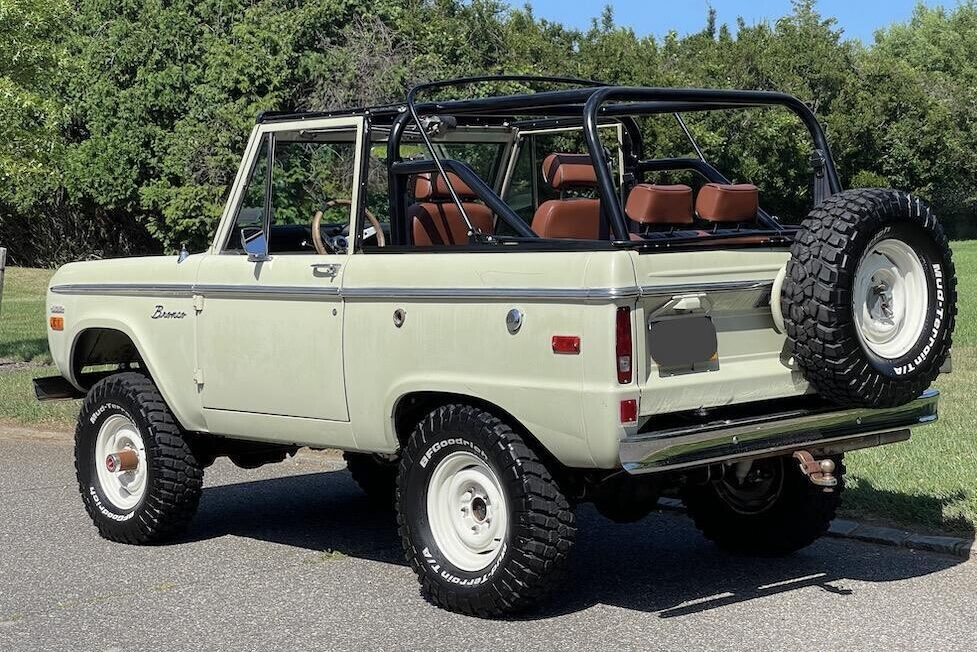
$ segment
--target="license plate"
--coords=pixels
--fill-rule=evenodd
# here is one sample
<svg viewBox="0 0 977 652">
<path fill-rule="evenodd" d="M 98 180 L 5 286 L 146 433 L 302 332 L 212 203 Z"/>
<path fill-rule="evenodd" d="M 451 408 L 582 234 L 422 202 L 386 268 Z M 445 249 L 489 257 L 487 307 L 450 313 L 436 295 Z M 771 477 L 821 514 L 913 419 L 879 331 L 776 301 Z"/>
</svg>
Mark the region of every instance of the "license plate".
<svg viewBox="0 0 977 652">
<path fill-rule="evenodd" d="M 702 370 L 706 370 L 712 364 L 718 365 L 718 343 L 716 330 L 711 318 L 707 316 L 691 316 L 663 319 L 649 324 L 649 349 L 651 357 L 658 366 L 673 373 L 679 371 L 698 371 L 698 366 L 703 366 Z"/>
</svg>

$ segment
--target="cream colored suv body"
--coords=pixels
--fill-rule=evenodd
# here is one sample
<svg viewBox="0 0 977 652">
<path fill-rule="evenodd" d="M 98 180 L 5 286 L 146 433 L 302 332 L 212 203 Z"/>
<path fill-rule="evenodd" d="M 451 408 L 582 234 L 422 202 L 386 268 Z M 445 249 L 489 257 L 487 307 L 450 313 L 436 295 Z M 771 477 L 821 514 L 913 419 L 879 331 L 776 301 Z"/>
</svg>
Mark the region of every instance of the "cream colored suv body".
<svg viewBox="0 0 977 652">
<path fill-rule="evenodd" d="M 214 240 L 205 253 L 78 263 L 63 266 L 51 280 L 47 310 L 64 317 L 65 329 L 48 333 L 54 362 L 73 387 L 84 393 L 98 374 L 86 380 L 81 371 L 91 365 L 136 360 L 146 368 L 184 430 L 230 438 L 395 455 L 405 436 L 397 418 L 412 401 L 474 400 L 512 418 L 564 466 L 578 468 L 637 468 L 647 451 L 622 453 L 622 443 L 634 442 L 657 417 L 713 408 L 804 395 L 809 386 L 783 354 L 784 341 L 771 310 L 771 291 L 789 256 L 786 241 L 773 238 L 765 248 L 715 245 L 703 251 L 650 252 L 604 247 L 521 251 L 517 248 L 458 252 L 360 246 L 350 237 L 343 252 L 272 255 L 257 261 L 227 250 L 251 172 L 262 157 L 262 142 L 277 134 L 322 133 L 355 151 L 348 221 L 355 220 L 364 187 L 361 179 L 367 124 L 364 116 L 263 121 L 253 131 Z M 710 318 L 718 341 L 717 359 L 678 370 L 662 368 L 649 354 L 650 325 L 696 315 Z M 520 133 L 484 129 L 455 132 L 443 142 L 500 142 L 507 161 L 495 186 L 510 186 Z M 628 310 L 634 371 L 630 382 L 619 382 L 616 321 L 619 310 Z M 766 447 L 746 445 L 716 455 L 704 454 L 690 461 L 700 463 L 768 451 Z M 579 350 L 570 354 L 554 352 L 554 337 L 578 337 Z M 661 455 L 679 454 L 689 442 L 677 438 Z M 622 416 L 622 402 L 636 401 L 636 416 Z M 372 135 L 372 148 L 384 146 L 381 136 Z"/>
<path fill-rule="evenodd" d="M 602 515 L 619 522 L 637 521 L 654 509 L 661 493 L 679 494 L 704 535 L 731 550 L 769 555 L 795 551 L 824 535 L 840 501 L 846 451 L 909 439 L 911 427 L 936 420 L 937 394 L 927 388 L 948 356 L 955 306 L 953 263 L 939 224 L 920 200 L 889 190 L 842 191 L 820 126 L 808 108 L 791 96 L 741 91 L 617 88 L 591 84 L 565 91 L 417 105 L 415 94 L 472 81 L 458 80 L 414 88 L 405 105 L 334 113 L 262 116 L 252 133 L 215 236 L 203 253 L 69 264 L 54 274 L 47 299 L 50 350 L 61 375 L 34 381 L 39 399 L 84 397 L 75 438 L 76 473 L 83 503 L 103 538 L 129 543 L 163 542 L 187 526 L 201 496 L 203 471 L 220 455 L 245 468 L 278 461 L 301 446 L 343 449 L 352 476 L 372 499 L 396 505 L 404 554 L 432 602 L 463 613 L 492 616 L 528 607 L 549 589 L 575 538 L 574 504 L 591 500 Z M 707 160 L 680 113 L 773 105 L 792 109 L 813 136 L 814 209 L 801 227 L 786 227 L 764 210 L 757 187 L 733 183 Z M 632 115 L 675 117 L 696 158 L 646 158 L 642 130 Z M 647 183 L 649 176 L 697 174 L 698 197 L 689 185 Z M 507 77 L 488 82 L 567 82 Z"/>
</svg>

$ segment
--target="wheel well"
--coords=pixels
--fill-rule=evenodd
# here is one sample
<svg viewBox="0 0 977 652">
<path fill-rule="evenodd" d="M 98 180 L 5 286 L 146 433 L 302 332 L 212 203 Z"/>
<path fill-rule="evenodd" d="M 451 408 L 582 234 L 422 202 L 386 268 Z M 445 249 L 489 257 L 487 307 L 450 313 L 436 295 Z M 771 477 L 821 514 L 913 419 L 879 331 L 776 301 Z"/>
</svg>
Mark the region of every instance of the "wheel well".
<svg viewBox="0 0 977 652">
<path fill-rule="evenodd" d="M 397 403 L 394 410 L 394 423 L 395 433 L 402 448 L 403 447 L 414 428 L 420 420 L 439 406 L 455 403 L 468 404 L 484 410 L 496 416 L 516 432 L 547 466 L 553 472 L 563 465 L 541 444 L 535 436 L 512 415 L 502 408 L 486 400 L 467 395 L 447 392 L 422 391 L 408 394 L 402 397 Z"/>
<path fill-rule="evenodd" d="M 130 337 L 123 332 L 116 329 L 106 328 L 89 328 L 80 333 L 75 342 L 72 355 L 72 373 L 81 385 L 85 385 L 86 371 L 93 367 L 105 365 L 118 365 L 122 367 L 129 368 L 135 364 L 140 367 L 144 367 L 140 354 Z M 92 378 L 96 380 L 104 374 L 92 374 Z"/>
</svg>

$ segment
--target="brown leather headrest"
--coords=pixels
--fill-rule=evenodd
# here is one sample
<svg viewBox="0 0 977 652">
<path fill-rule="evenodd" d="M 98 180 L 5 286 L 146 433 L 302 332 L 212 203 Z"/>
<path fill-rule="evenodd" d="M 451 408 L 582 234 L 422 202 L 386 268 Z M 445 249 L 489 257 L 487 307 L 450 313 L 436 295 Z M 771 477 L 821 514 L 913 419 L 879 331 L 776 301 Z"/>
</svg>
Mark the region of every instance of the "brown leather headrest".
<svg viewBox="0 0 977 652">
<path fill-rule="evenodd" d="M 531 228 L 536 233 L 543 238 L 566 239 L 588 239 L 595 240 L 600 238 L 600 201 L 595 199 L 574 199 L 572 200 L 549 200 L 540 205 L 534 215 Z"/>
<path fill-rule="evenodd" d="M 710 183 L 705 185 L 700 189 L 696 202 L 696 211 L 702 219 L 717 222 L 748 222 L 756 219 L 758 210 L 758 188 L 751 184 L 722 184 Z"/>
<path fill-rule="evenodd" d="M 631 190 L 626 203 L 625 211 L 629 218 L 637 222 L 645 224 L 668 224 L 683 225 L 692 224 L 694 220 L 693 209 L 693 193 L 691 187 L 684 185 L 664 185 L 638 184 Z"/>
<path fill-rule="evenodd" d="M 445 178 L 438 173 L 429 173 L 419 174 L 414 177 L 414 196 L 416 200 L 421 201 L 440 200 L 451 199 L 451 195 Z M 448 179 L 460 199 L 464 200 L 477 198 L 477 194 L 454 173 L 448 172 Z M 436 177 L 436 183 L 431 183 L 432 176 Z"/>
<path fill-rule="evenodd" d="M 554 189 L 561 190 L 573 187 L 584 187 L 595 186 L 597 182 L 596 172 L 590 157 L 584 154 L 553 153 L 545 158 L 542 165 L 542 172 L 544 180 L 551 185 Z"/>
</svg>

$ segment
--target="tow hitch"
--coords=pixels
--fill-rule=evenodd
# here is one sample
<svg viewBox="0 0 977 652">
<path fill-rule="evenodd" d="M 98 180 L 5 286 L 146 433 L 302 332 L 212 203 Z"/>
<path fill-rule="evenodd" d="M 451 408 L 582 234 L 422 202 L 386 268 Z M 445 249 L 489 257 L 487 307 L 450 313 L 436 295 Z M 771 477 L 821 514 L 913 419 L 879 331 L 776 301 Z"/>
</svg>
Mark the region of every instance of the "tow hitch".
<svg viewBox="0 0 977 652">
<path fill-rule="evenodd" d="M 832 492 L 837 484 L 837 479 L 833 474 L 835 470 L 835 463 L 832 459 L 815 460 L 811 453 L 805 450 L 793 452 L 793 458 L 798 461 L 801 472 L 805 474 L 812 483 L 817 486 L 823 487 L 825 492 Z"/>
</svg>

